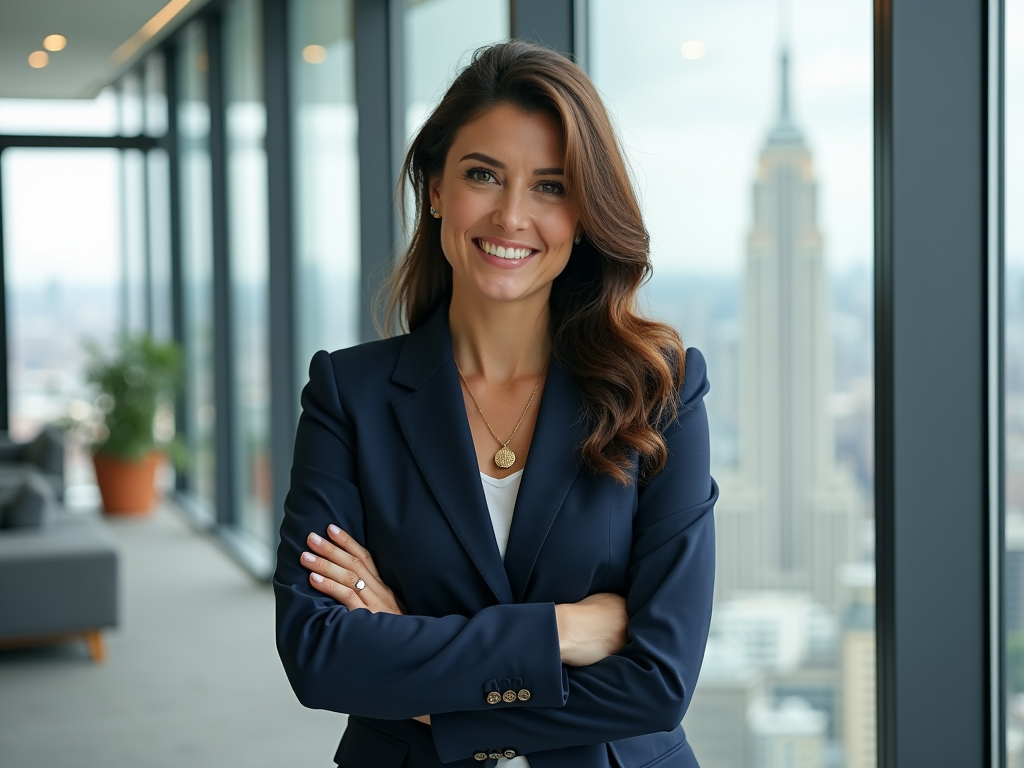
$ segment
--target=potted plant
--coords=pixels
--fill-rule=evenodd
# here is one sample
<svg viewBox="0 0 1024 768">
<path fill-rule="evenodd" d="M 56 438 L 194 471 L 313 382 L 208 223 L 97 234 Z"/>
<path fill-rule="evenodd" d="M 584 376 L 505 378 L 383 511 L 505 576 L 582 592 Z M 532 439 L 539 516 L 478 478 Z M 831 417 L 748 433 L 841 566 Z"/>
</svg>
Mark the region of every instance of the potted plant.
<svg viewBox="0 0 1024 768">
<path fill-rule="evenodd" d="M 173 404 L 182 384 L 182 355 L 177 344 L 158 342 L 147 335 L 135 336 L 121 335 L 109 355 L 96 343 L 86 342 L 88 361 L 85 379 L 99 391 L 95 402 L 102 419 L 91 442 L 96 475 L 105 511 L 113 513 L 144 513 L 150 510 L 155 499 L 155 472 L 162 457 L 166 455 L 178 464 L 184 460 L 184 450 L 179 440 L 174 436 Z"/>
</svg>

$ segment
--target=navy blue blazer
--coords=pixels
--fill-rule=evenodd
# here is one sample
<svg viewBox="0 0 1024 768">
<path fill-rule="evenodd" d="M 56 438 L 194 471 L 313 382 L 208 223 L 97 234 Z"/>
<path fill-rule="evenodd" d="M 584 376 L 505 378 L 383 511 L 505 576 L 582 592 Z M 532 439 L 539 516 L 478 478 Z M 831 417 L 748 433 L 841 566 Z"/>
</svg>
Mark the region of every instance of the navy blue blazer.
<svg viewBox="0 0 1024 768">
<path fill-rule="evenodd" d="M 509 749 L 529 757 L 532 768 L 697 767 L 680 724 L 697 680 L 710 624 L 714 571 L 713 506 L 718 493 L 709 471 L 709 436 L 703 398 L 708 389 L 704 361 L 697 349 L 688 350 L 678 418 L 663 431 L 669 452 L 667 466 L 651 480 L 624 486 L 583 466 L 578 448 L 587 431 L 573 375 L 551 362 L 516 504 L 504 562 L 495 543 L 453 353 L 445 305 L 413 333 L 313 357 L 302 405 L 274 582 L 279 653 L 295 694 L 304 706 L 351 714 L 336 760 L 345 768 L 496 764 L 476 761 L 474 755 Z M 299 559 L 309 532 L 323 533 L 334 522 L 367 547 L 407 615 L 350 611 L 312 588 Z M 611 591 L 627 597 L 628 643 L 620 652 L 585 668 L 561 665 L 554 606 Z M 431 727 L 408 721 L 431 714 Z"/>
</svg>

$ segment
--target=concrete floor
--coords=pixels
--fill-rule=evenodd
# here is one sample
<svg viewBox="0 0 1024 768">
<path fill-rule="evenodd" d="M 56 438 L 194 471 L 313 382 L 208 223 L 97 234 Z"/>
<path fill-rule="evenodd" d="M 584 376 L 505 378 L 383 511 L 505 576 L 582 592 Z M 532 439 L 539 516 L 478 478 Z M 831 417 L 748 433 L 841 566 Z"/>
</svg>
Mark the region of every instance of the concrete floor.
<svg viewBox="0 0 1024 768">
<path fill-rule="evenodd" d="M 270 586 L 255 582 L 210 541 L 166 506 L 147 518 L 108 521 L 121 546 L 121 626 L 106 633 L 107 660 L 93 666 L 82 643 L 47 648 L 0 651 L 0 766 L 6 768 L 159 768 L 329 766 L 345 723 L 344 715 L 307 710 L 297 703 L 284 675 L 274 644 L 274 602 Z"/>
</svg>

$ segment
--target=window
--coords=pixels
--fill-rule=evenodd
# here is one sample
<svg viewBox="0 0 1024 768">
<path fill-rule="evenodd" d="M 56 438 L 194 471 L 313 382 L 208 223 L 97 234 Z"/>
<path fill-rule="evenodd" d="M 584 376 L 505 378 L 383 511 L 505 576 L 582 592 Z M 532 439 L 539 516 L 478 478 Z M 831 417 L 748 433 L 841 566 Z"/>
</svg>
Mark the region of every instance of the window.
<svg viewBox="0 0 1024 768">
<path fill-rule="evenodd" d="M 704 668 L 684 724 L 698 759 L 709 768 L 756 765 L 875 766 L 872 390 L 872 8 L 859 0 L 830 3 L 793 2 L 788 18 L 769 0 L 746 5 L 743 24 L 736 24 L 734 9 L 696 2 L 594 0 L 590 5 L 589 70 L 617 122 L 650 232 L 654 275 L 644 297 L 651 312 L 677 326 L 686 345 L 698 347 L 707 359 L 712 389 L 707 399 L 712 437 L 712 470 L 722 489 L 716 512 L 718 559 L 715 611 Z"/>
<path fill-rule="evenodd" d="M 230 282 L 232 389 L 234 434 L 236 523 L 243 534 L 257 542 L 268 545 L 271 538 L 271 478 L 269 432 L 269 326 L 267 162 L 265 146 L 266 114 L 263 91 L 262 18 L 257 0 L 236 0 L 225 8 L 224 19 L 225 108 L 229 277 Z"/>
<path fill-rule="evenodd" d="M 333 350 L 359 343 L 360 289 L 359 170 L 352 3 L 329 0 L 300 0 L 289 4 L 291 36 L 289 54 L 291 77 L 295 254 L 296 316 L 296 379 L 300 387 L 308 380 L 308 364 L 313 354 L 320 349 Z"/>
<path fill-rule="evenodd" d="M 179 139 L 182 284 L 182 304 L 186 369 L 185 422 L 190 460 L 186 484 L 192 495 L 211 515 L 216 502 L 215 467 L 215 438 L 213 282 L 211 164 L 209 147 L 210 109 L 208 98 L 208 77 L 209 63 L 205 30 L 201 23 L 195 22 L 183 31 L 177 55 L 179 98 L 176 107 Z"/>
<path fill-rule="evenodd" d="M 1005 209 L 1004 337 L 1005 383 L 1005 506 L 1004 617 L 1006 636 L 1006 745 L 1008 766 L 1024 765 L 1024 226 L 1015 212 L 1021 211 L 1024 204 L 1024 88 L 1024 8 L 1021 3 L 1005 3 Z"/>
<path fill-rule="evenodd" d="M 31 440 L 42 426 L 70 415 L 81 420 L 90 417 L 93 396 L 84 381 L 85 353 L 81 342 L 87 338 L 106 346 L 119 328 L 120 176 L 119 152 L 111 149 L 12 149 L 0 154 L 0 176 L 3 180 L 4 274 L 7 308 L 9 405 L 11 437 L 16 440 Z M 69 503 L 94 503 L 96 498 L 91 460 L 84 445 L 69 445 L 66 470 Z"/>
<path fill-rule="evenodd" d="M 407 134 L 410 138 L 418 129 L 460 69 L 467 63 L 473 51 L 482 46 L 508 38 L 510 34 L 510 13 L 508 0 L 407 0 L 405 19 L 405 58 L 406 120 Z"/>
</svg>

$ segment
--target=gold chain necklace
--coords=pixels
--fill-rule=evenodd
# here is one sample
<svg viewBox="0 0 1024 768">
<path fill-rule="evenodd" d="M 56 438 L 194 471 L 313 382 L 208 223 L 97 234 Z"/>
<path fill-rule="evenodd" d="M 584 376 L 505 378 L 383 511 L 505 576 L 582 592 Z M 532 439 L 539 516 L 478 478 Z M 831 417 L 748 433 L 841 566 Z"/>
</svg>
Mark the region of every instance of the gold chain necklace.
<svg viewBox="0 0 1024 768">
<path fill-rule="evenodd" d="M 465 387 L 485 424 L 494 438 L 502 447 L 494 454 L 494 463 L 503 470 L 513 466 L 516 460 L 516 454 L 507 446 L 514 437 L 537 393 L 543 374 L 538 378 L 530 398 L 511 435 L 506 441 L 501 441 L 496 434 L 486 418 L 456 361 L 456 366 L 461 382 Z"/>
</svg>

